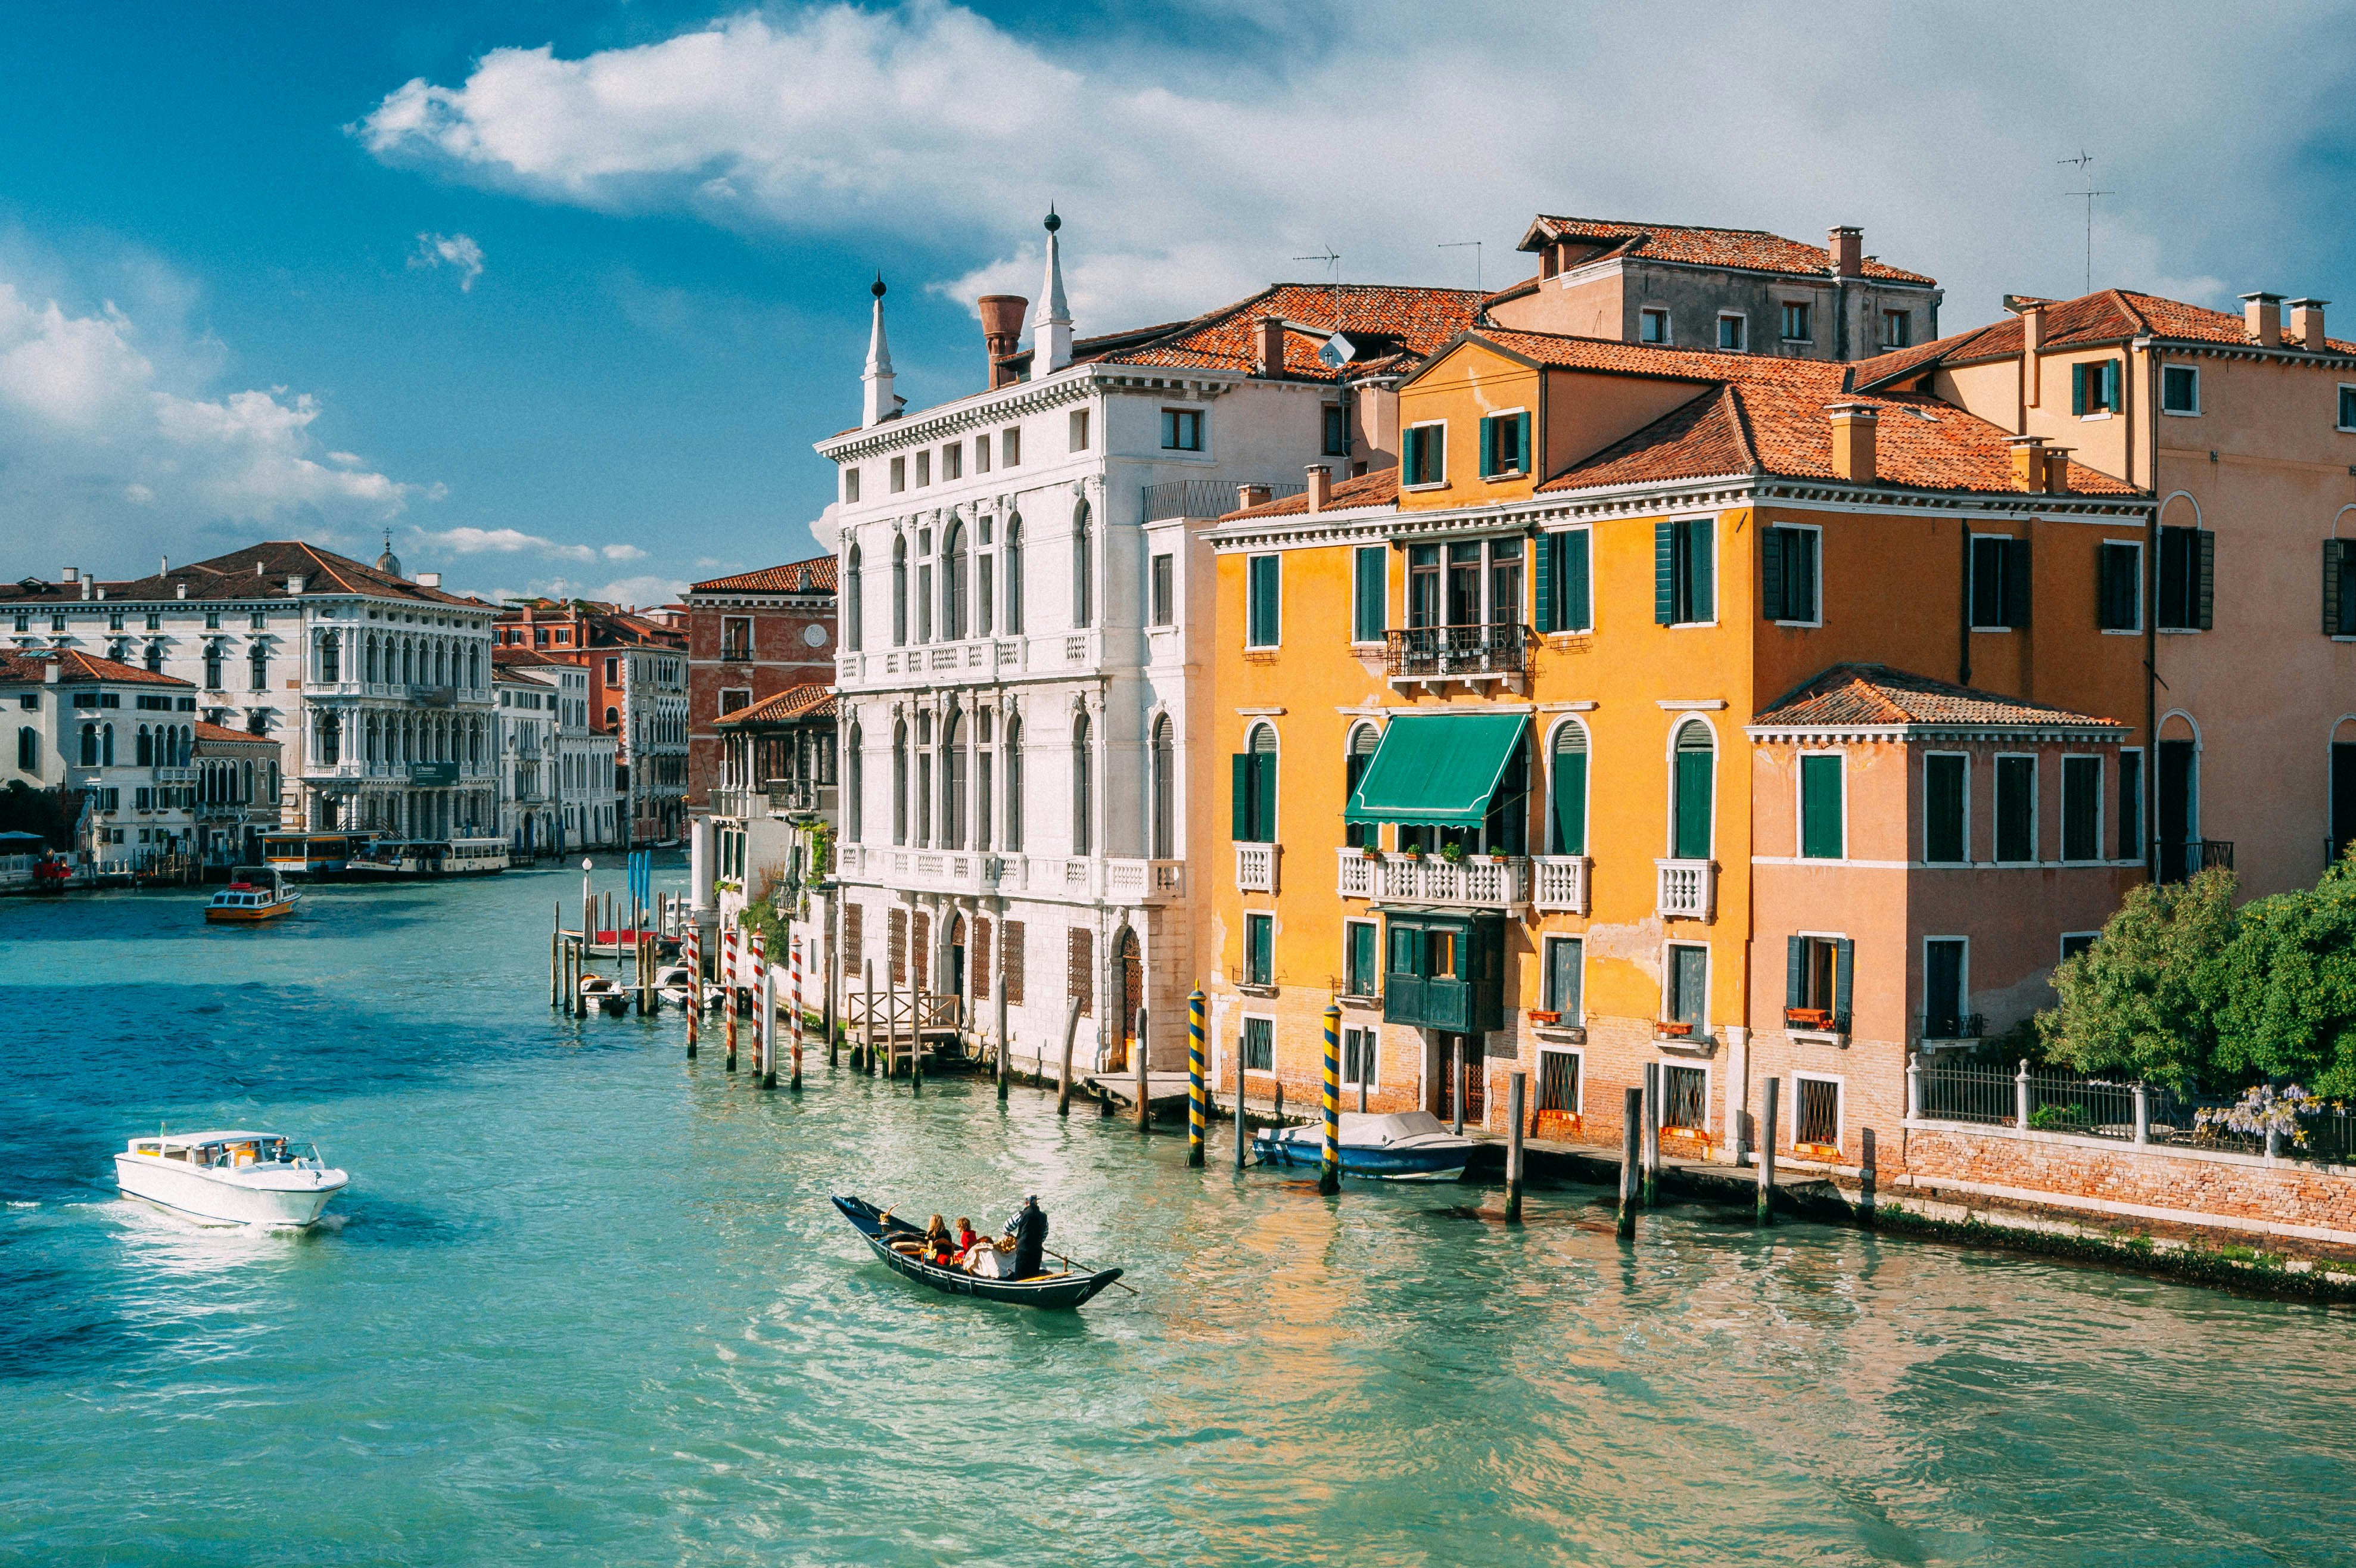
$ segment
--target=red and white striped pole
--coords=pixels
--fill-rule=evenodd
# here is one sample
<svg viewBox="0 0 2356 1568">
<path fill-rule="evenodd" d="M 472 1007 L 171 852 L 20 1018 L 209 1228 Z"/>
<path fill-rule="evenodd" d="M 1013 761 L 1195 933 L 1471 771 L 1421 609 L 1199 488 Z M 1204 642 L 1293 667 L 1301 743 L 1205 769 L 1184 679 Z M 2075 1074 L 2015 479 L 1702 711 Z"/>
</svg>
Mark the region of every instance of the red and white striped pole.
<svg viewBox="0 0 2356 1568">
<path fill-rule="evenodd" d="M 761 1088 L 773 1090 L 776 1082 L 775 1068 L 775 970 L 766 951 L 766 942 L 758 932 L 753 935 L 759 1048 L 758 1062 Z"/>
<path fill-rule="evenodd" d="M 686 1047 L 687 1058 L 693 1058 L 697 1054 L 702 996 L 699 941 L 699 928 L 690 923 L 681 931 L 682 954 L 690 975 Z"/>
<path fill-rule="evenodd" d="M 723 927 L 722 932 L 722 949 L 720 959 L 725 1011 L 725 1069 L 733 1074 L 737 1069 L 738 1045 L 738 1017 L 737 989 L 735 981 L 737 936 L 733 929 Z"/>
<path fill-rule="evenodd" d="M 802 1086 L 803 1036 L 804 1028 L 802 1000 L 802 944 L 799 938 L 789 938 L 790 955 L 791 1059 L 790 1089 L 798 1093 Z"/>
</svg>

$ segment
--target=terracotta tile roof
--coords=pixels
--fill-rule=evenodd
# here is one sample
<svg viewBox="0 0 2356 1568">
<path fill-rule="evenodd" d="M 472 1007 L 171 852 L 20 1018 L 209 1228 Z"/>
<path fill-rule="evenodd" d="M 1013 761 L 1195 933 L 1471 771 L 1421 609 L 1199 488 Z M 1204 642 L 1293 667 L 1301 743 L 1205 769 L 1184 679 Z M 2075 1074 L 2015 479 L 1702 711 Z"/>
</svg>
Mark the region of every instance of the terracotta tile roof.
<svg viewBox="0 0 2356 1568">
<path fill-rule="evenodd" d="M 570 660 L 560 660 L 549 658 L 529 648 L 511 645 L 499 645 L 493 648 L 492 658 L 495 666 L 563 668 L 574 667 Z"/>
<path fill-rule="evenodd" d="M 806 683 L 790 687 L 750 706 L 718 719 L 719 726 L 776 723 L 805 719 L 826 719 L 835 717 L 834 689 L 824 684 Z"/>
<path fill-rule="evenodd" d="M 1803 275 L 1830 276 L 1833 265 L 1829 250 L 1761 231 L 1625 221 L 1541 215 L 1534 219 L 1519 247 L 1529 251 L 1564 239 L 1596 245 L 1600 251 L 1572 263 L 1580 266 L 1608 256 Z M 1931 285 L 1936 280 L 1867 258 L 1860 268 L 1865 277 L 1886 282 Z"/>
<path fill-rule="evenodd" d="M 306 594 L 326 590 L 473 607 L 479 603 L 377 570 L 373 566 L 301 542 L 267 542 L 140 579 L 105 585 L 109 600 L 142 601 L 176 599 L 184 585 L 189 601 L 287 597 L 286 582 L 291 575 L 304 575 Z"/>
<path fill-rule="evenodd" d="M 2117 721 L 1943 682 L 1871 663 L 1845 663 L 1830 667 L 1773 702 L 1751 722 L 1751 728 L 1932 725 L 2049 727 L 2057 725 L 2108 727 L 2123 734 L 2130 727 Z"/>
<path fill-rule="evenodd" d="M 255 745 L 277 748 L 282 744 L 276 737 L 228 728 L 199 720 L 193 725 L 195 740 L 200 743 Z"/>
<path fill-rule="evenodd" d="M 1358 360 L 1391 362 L 1403 355 L 1418 360 L 1441 347 L 1472 324 L 1483 300 L 1480 291 L 1394 285 L 1280 284 L 1242 301 L 1205 315 L 1144 344 L 1100 356 L 1103 363 L 1258 371 L 1257 323 L 1263 316 L 1277 315 L 1291 325 L 1285 337 L 1284 368 L 1288 376 L 1301 380 L 1333 381 L 1368 373 L 1368 366 L 1355 361 L 1338 372 L 1317 358 L 1329 332 L 1338 328 L 1359 349 Z"/>
<path fill-rule="evenodd" d="M 77 650 L 54 651 L 17 650 L 0 651 L 0 683 L 44 682 L 48 664 L 54 660 L 61 664 L 61 680 L 67 683 L 100 682 L 109 683 L 171 686 L 194 691 L 194 682 Z"/>
<path fill-rule="evenodd" d="M 1398 497 L 1398 470 L 1395 466 L 1337 482 L 1331 489 L 1324 512 L 1395 505 Z M 1222 521 L 1308 514 L 1308 499 L 1305 493 L 1226 514 Z"/>
<path fill-rule="evenodd" d="M 822 555 L 804 560 L 691 584 L 690 593 L 722 592 L 761 592 L 833 593 L 836 589 L 837 562 L 833 555 Z"/>
<path fill-rule="evenodd" d="M 1538 364 L 1555 368 L 1592 370 L 1689 380 L 1697 381 L 1763 381 L 1819 389 L 1829 398 L 1843 390 L 1846 366 L 1833 362 L 1632 343 L 1612 338 L 1596 338 L 1484 327 L 1466 334 L 1468 338 L 1494 345 Z"/>
</svg>

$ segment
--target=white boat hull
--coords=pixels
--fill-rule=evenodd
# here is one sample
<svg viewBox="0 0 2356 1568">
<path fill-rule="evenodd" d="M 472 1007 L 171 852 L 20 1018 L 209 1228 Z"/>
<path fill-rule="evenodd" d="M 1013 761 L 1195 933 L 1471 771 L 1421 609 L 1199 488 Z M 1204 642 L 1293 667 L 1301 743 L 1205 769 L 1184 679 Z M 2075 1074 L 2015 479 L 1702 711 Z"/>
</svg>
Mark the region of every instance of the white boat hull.
<svg viewBox="0 0 2356 1568">
<path fill-rule="evenodd" d="M 130 1154 L 117 1154 L 115 1157 L 119 1189 L 124 1194 L 210 1224 L 302 1229 L 316 1223 L 331 1199 L 347 1186 L 348 1176 L 340 1170 L 268 1170 L 204 1167 Z"/>
</svg>

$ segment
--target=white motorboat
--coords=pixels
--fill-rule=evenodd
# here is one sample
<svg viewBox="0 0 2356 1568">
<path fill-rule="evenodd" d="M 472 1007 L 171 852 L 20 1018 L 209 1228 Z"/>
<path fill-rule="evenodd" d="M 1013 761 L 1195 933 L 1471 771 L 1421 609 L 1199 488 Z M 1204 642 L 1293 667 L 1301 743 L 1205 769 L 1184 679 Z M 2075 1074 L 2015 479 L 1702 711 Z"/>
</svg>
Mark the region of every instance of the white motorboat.
<svg viewBox="0 0 2356 1568">
<path fill-rule="evenodd" d="M 327 1165 L 313 1145 L 293 1143 L 280 1133 L 227 1129 L 134 1139 L 115 1158 L 119 1188 L 125 1194 L 209 1223 L 301 1229 L 315 1224 L 333 1197 L 348 1185 L 348 1173 Z"/>
<path fill-rule="evenodd" d="M 626 1011 L 630 1001 L 630 993 L 611 977 L 599 974 L 588 974 L 580 981 L 580 992 L 585 1003 L 610 1015 L 619 1015 Z"/>
<path fill-rule="evenodd" d="M 660 1002 L 668 1003 L 684 1011 L 692 1011 L 695 1005 L 694 972 L 690 966 L 664 965 L 657 971 L 654 983 L 656 991 Z"/>
<path fill-rule="evenodd" d="M 1461 1178 L 1475 1146 L 1473 1141 L 1452 1133 L 1437 1117 L 1424 1111 L 1375 1114 L 1344 1112 L 1339 1116 L 1337 1153 L 1343 1174 L 1392 1180 L 1449 1180 Z M 1283 1129 L 1264 1130 L 1256 1135 L 1254 1148 L 1264 1163 L 1313 1166 L 1323 1161 L 1323 1123 L 1314 1118 L 1306 1123 Z"/>
</svg>

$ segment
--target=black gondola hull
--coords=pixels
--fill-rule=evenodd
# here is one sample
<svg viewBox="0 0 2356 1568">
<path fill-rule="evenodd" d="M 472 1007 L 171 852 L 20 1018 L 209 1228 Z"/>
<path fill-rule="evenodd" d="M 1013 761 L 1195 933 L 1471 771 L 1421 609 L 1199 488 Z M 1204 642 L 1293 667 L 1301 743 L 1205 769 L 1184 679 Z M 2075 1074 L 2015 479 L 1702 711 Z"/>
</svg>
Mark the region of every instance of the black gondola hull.
<svg viewBox="0 0 2356 1568">
<path fill-rule="evenodd" d="M 895 1272 L 943 1293 L 1049 1309 L 1076 1308 L 1120 1278 L 1123 1271 L 1116 1268 L 1084 1273 L 1068 1273 L 1023 1280 L 991 1279 L 931 1265 L 892 1249 L 893 1240 L 920 1240 L 925 1232 L 857 1197 L 836 1196 L 832 1200 L 839 1211 L 862 1235 L 878 1257 Z"/>
</svg>

